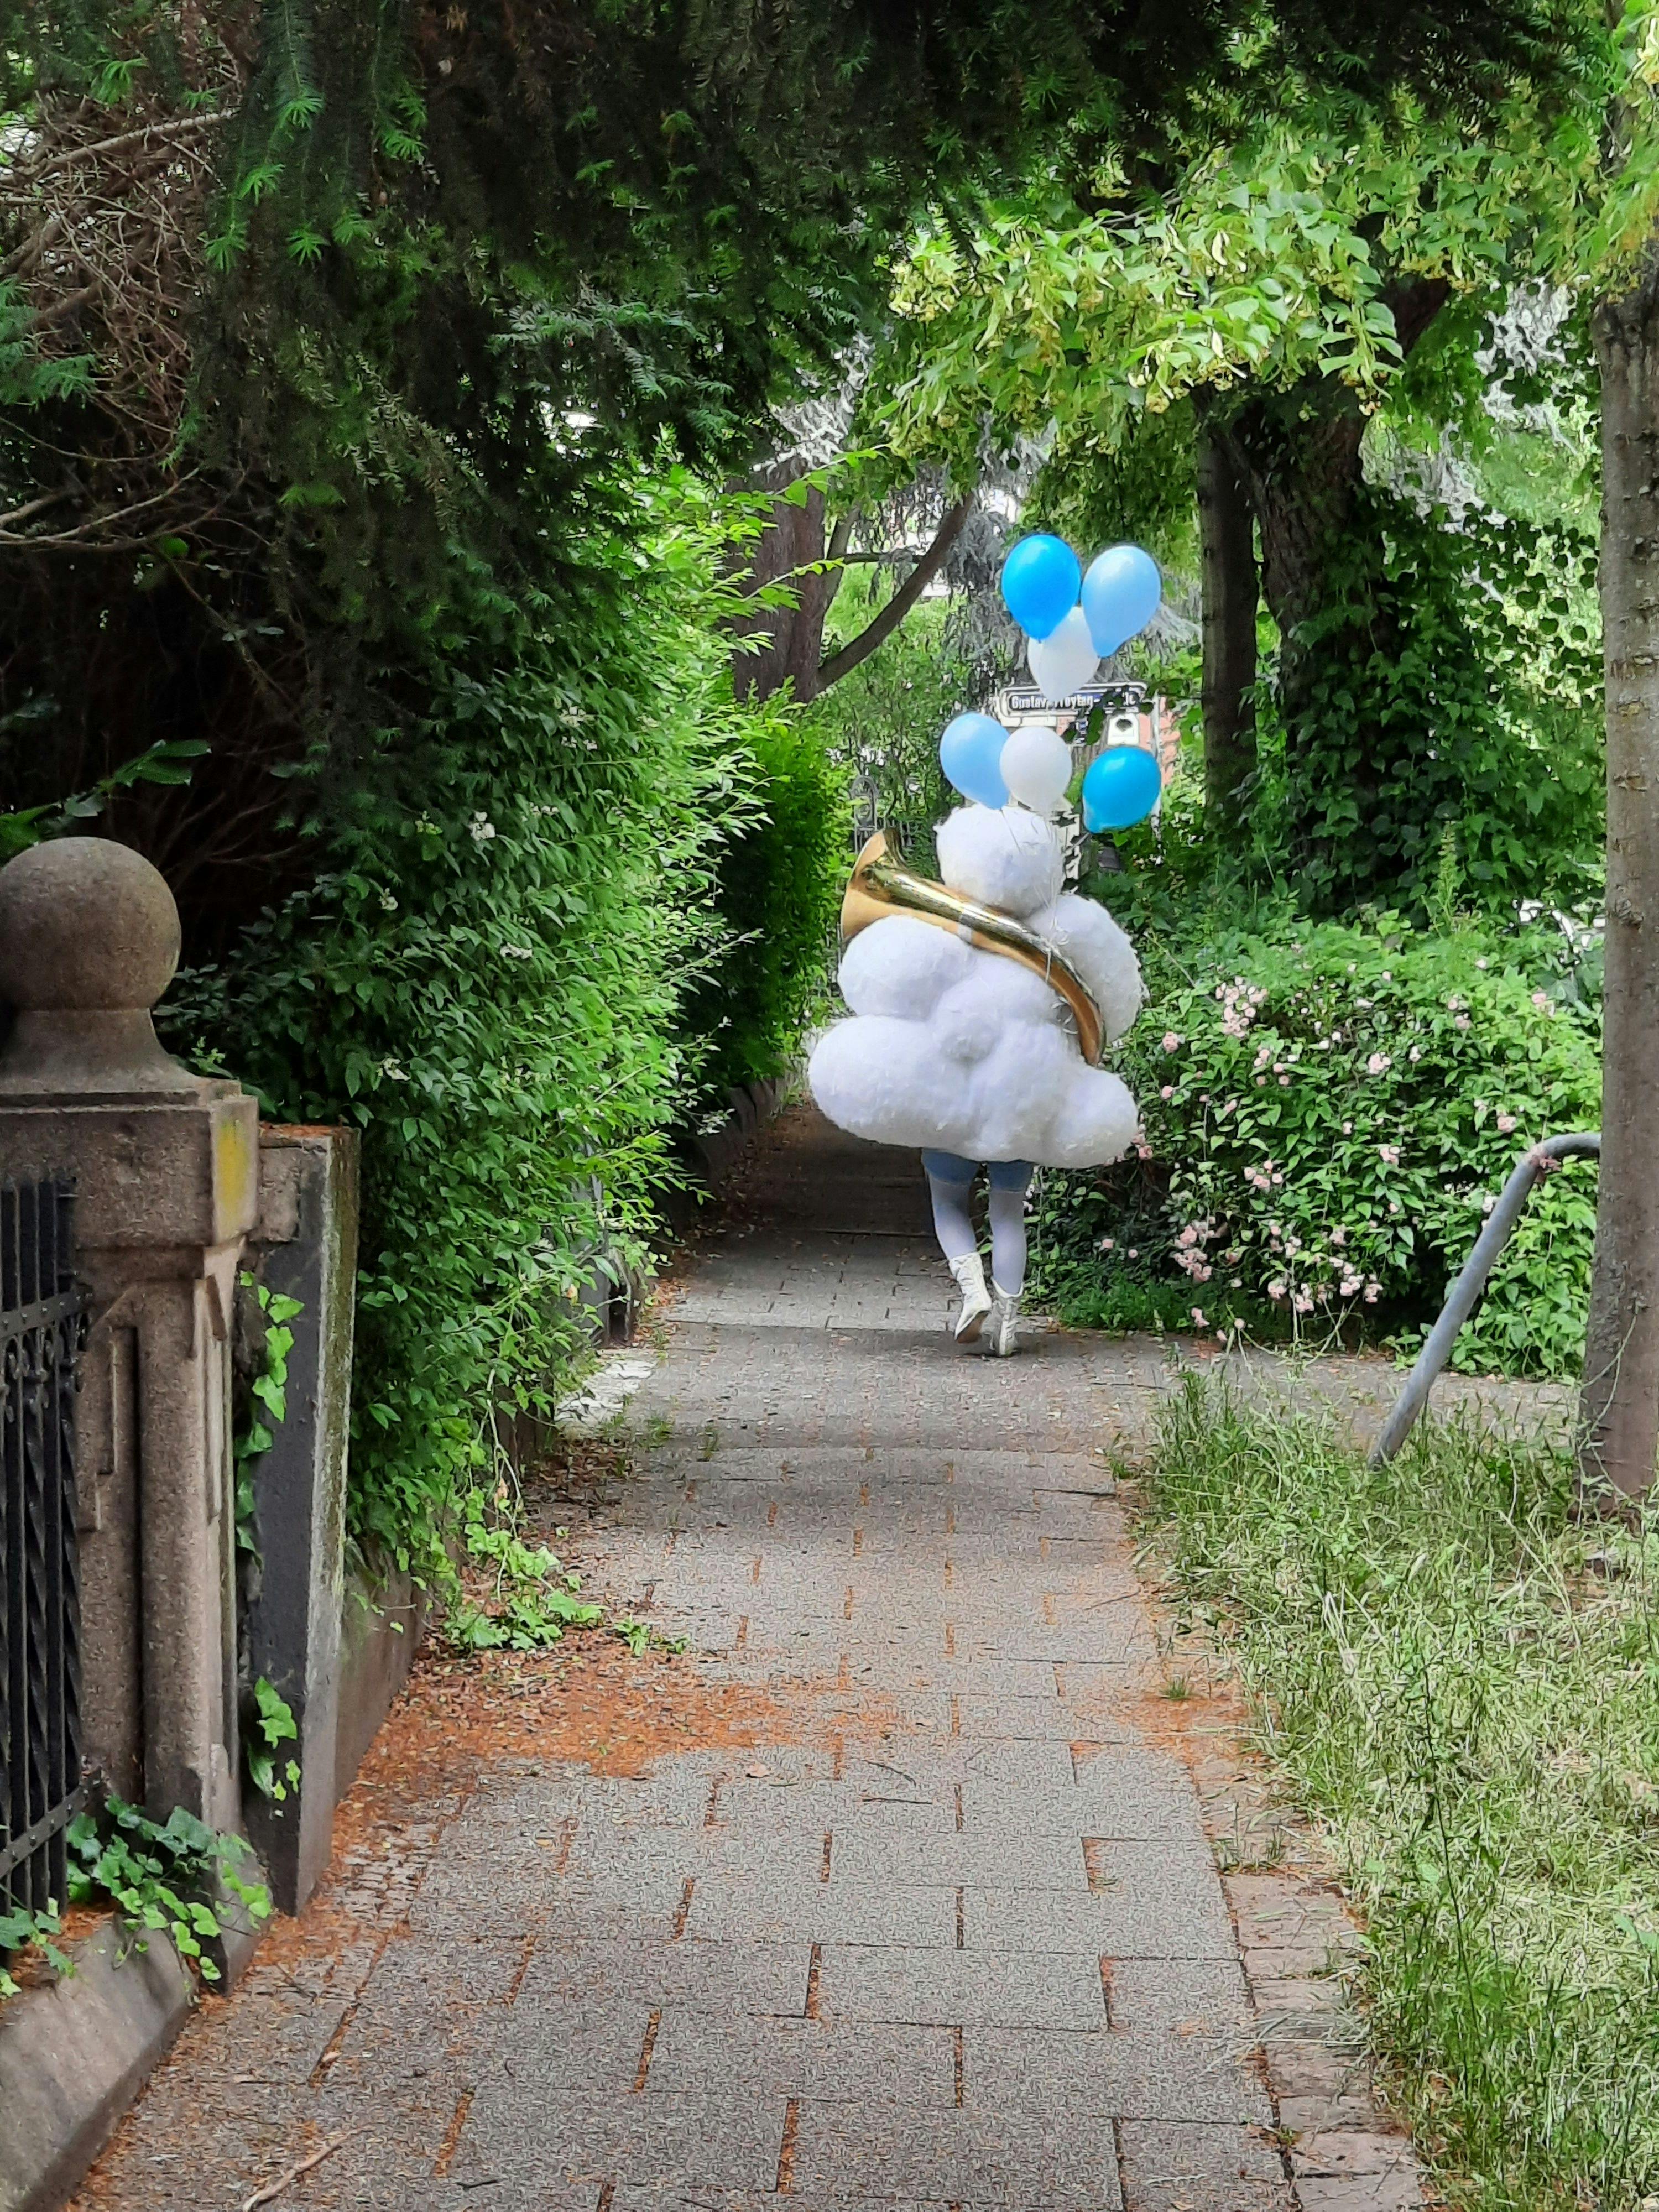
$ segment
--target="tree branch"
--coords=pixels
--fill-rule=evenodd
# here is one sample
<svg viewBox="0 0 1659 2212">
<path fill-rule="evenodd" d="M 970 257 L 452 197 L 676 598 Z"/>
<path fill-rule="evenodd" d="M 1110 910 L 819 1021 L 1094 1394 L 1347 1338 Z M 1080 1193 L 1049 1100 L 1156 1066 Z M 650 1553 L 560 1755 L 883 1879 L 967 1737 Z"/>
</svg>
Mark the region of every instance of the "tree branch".
<svg viewBox="0 0 1659 2212">
<path fill-rule="evenodd" d="M 229 110 L 213 112 L 149 124 L 111 137 L 70 149 L 45 161 L 36 168 L 20 163 L 19 173 L 32 185 L 58 170 L 87 159 L 106 156 L 153 142 L 188 137 L 232 119 Z"/>
<path fill-rule="evenodd" d="M 94 276 L 94 281 L 75 292 L 64 295 L 49 306 L 27 317 L 16 329 L 15 335 L 24 335 L 37 330 L 51 326 L 68 318 L 98 296 L 103 287 Z"/>
<path fill-rule="evenodd" d="M 69 491 L 62 490 L 40 496 L 18 507 L 0 514 L 0 530 L 3 530 L 60 502 L 73 495 Z"/>
<path fill-rule="evenodd" d="M 942 566 L 965 522 L 973 505 L 971 494 L 948 508 L 932 542 L 912 572 L 887 604 L 854 639 L 821 663 L 817 674 L 817 689 L 820 692 L 844 677 L 876 651 L 903 620 Z"/>
</svg>

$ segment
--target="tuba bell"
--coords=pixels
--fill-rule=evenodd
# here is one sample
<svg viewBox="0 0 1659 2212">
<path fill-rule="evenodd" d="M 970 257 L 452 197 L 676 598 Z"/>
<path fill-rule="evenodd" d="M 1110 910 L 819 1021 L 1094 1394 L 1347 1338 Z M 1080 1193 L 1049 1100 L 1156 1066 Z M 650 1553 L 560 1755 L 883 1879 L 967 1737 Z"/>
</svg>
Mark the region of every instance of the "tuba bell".
<svg viewBox="0 0 1659 2212">
<path fill-rule="evenodd" d="M 843 947 L 869 925 L 898 911 L 949 932 L 977 949 L 1008 957 L 1040 976 L 1064 1001 L 1074 1019 L 1081 1055 L 1089 1065 L 1098 1065 L 1103 1041 L 1103 1021 L 1098 1006 L 1077 969 L 1057 951 L 1018 919 L 914 872 L 888 849 L 884 833 L 878 832 L 866 843 L 858 857 L 840 909 L 840 939 Z"/>
</svg>

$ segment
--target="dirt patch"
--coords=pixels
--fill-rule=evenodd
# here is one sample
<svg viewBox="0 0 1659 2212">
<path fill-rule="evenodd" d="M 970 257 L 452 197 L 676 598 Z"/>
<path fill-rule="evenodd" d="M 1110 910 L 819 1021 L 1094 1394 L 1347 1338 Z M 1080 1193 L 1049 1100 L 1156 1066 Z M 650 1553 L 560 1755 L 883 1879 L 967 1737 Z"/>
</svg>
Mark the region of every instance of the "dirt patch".
<svg viewBox="0 0 1659 2212">
<path fill-rule="evenodd" d="M 799 1741 L 812 1730 L 817 1710 L 738 1683 L 710 1684 L 690 1659 L 652 1650 L 636 1656 L 619 1643 L 584 1637 L 552 1653 L 495 1653 L 463 1660 L 434 1654 L 419 1662 L 408 1695 L 391 1717 L 364 1768 L 363 1786 L 407 1789 L 411 1774 L 420 1775 L 422 1796 L 442 1796 L 507 1760 L 574 1761 L 612 1776 L 641 1776 L 662 1757 L 696 1749 L 744 1747 L 763 1741 Z"/>
<path fill-rule="evenodd" d="M 433 1822 L 447 1820 L 494 1773 L 520 1773 L 571 1762 L 617 1778 L 641 1777 L 664 1759 L 702 1751 L 759 1752 L 770 1746 L 813 1744 L 832 1753 L 841 1742 L 887 1738 L 896 1725 L 892 1711 L 878 1699 L 849 1699 L 830 1682 L 804 1681 L 772 1690 L 708 1680 L 695 1657 L 654 1650 L 638 1654 L 600 1633 L 573 1635 L 551 1651 L 456 1656 L 434 1646 L 418 1657 L 408 1686 L 376 1740 L 350 1792 L 337 1809 L 331 1869 L 301 1918 L 273 1922 L 258 1959 L 279 1966 L 344 1948 L 362 1933 L 363 1893 L 377 1897 L 411 1854 L 405 1831 L 422 1831 L 417 1857 L 429 1850 Z"/>
</svg>

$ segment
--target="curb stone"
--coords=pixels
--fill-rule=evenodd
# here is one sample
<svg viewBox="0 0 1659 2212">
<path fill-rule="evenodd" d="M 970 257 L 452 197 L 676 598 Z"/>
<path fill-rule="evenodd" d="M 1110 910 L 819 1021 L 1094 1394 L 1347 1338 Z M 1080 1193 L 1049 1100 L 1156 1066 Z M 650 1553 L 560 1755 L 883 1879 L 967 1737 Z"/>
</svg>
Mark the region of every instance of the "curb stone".
<svg viewBox="0 0 1659 2212">
<path fill-rule="evenodd" d="M 1418 2212 L 1428 2201 L 1411 2139 L 1376 2100 L 1363 2021 L 1345 2002 L 1340 1966 L 1360 1940 L 1354 1917 L 1291 1811 L 1273 1807 L 1266 1781 L 1238 1747 L 1219 1745 L 1194 1763 L 1206 1825 L 1218 1857 L 1243 1863 L 1222 1876 L 1258 2028 L 1258 2063 L 1272 2105 L 1294 2201 L 1302 2212 Z M 1279 1865 L 1252 1865 L 1249 1853 L 1258 1841 Z"/>
<path fill-rule="evenodd" d="M 131 1930 L 112 1919 L 70 1951 L 75 1972 L 11 1998 L 0 2011 L 0 2212 L 52 2212 L 66 2203 L 185 2023 L 198 2000 L 195 1980 L 165 1932 L 149 1931 L 140 1951 Z M 258 1929 L 229 1927 L 215 1947 L 227 1990 L 240 1978 L 258 1946 Z"/>
</svg>

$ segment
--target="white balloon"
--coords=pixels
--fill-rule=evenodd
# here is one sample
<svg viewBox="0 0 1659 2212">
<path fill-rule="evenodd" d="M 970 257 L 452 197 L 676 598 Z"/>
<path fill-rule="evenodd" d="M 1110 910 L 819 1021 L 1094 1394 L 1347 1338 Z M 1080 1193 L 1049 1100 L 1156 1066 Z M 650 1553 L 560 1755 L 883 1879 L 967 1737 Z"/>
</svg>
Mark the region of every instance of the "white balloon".
<svg viewBox="0 0 1659 2212">
<path fill-rule="evenodd" d="M 1028 640 L 1027 658 L 1033 681 L 1044 697 L 1054 702 L 1071 696 L 1092 679 L 1100 660 L 1080 605 L 1072 610 L 1046 640 Z"/>
<path fill-rule="evenodd" d="M 1059 809 L 1072 776 L 1072 757 L 1069 746 L 1051 726 L 1036 724 L 1021 726 L 1010 734 L 1000 757 L 1000 773 L 1012 796 L 1042 817 L 1052 817 Z"/>
</svg>

